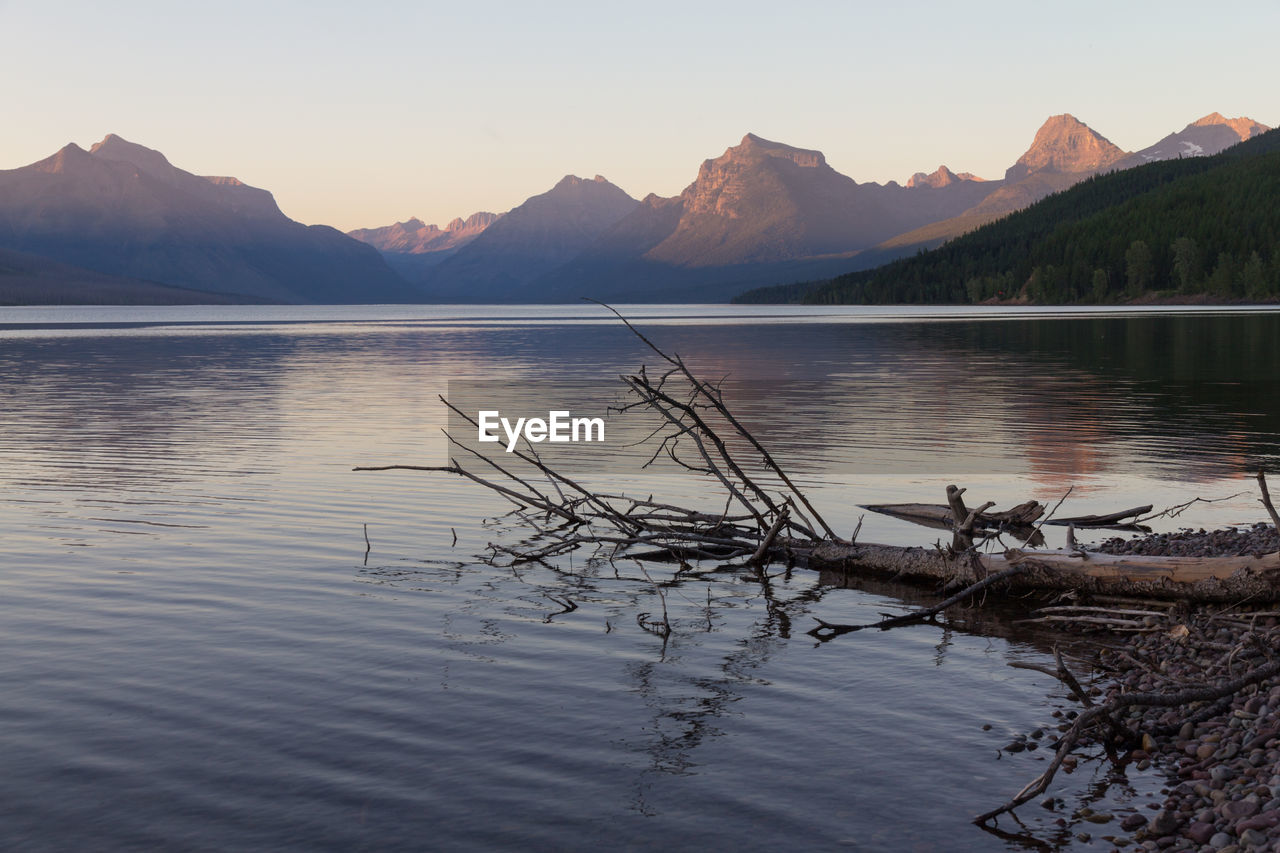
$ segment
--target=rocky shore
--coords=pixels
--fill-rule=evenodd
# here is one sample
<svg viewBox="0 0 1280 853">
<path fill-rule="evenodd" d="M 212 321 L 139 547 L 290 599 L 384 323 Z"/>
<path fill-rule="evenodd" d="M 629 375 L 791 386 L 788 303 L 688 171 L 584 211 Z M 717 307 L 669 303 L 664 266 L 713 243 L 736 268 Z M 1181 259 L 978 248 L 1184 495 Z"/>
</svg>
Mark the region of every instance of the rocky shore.
<svg viewBox="0 0 1280 853">
<path fill-rule="evenodd" d="M 1157 812 L 1126 816 L 1120 827 L 1131 834 L 1136 847 L 1150 850 L 1201 851 L 1275 850 L 1280 839 L 1280 679 L 1272 678 L 1219 703 L 1190 703 L 1182 707 L 1131 709 L 1122 720 L 1142 745 L 1127 756 L 1134 762 L 1153 761 L 1171 775 L 1171 788 Z M 1266 659 L 1266 651 L 1251 639 L 1255 635 L 1274 641 L 1275 617 L 1259 617 L 1246 623 L 1205 612 L 1174 617 L 1171 629 L 1136 636 L 1120 647 L 1103 651 L 1102 665 L 1120 671 L 1119 681 L 1103 696 L 1108 699 L 1120 692 L 1176 692 L 1180 687 L 1206 685 L 1239 675 Z"/>
<path fill-rule="evenodd" d="M 1135 539 L 1112 538 L 1095 545 L 1087 546 L 1089 550 L 1121 555 L 1208 556 L 1259 556 L 1280 550 L 1280 534 L 1270 524 L 1258 523 L 1249 528 L 1241 529 L 1231 528 L 1213 531 L 1185 529 L 1177 532 L 1157 534 Z"/>
<path fill-rule="evenodd" d="M 1105 835 L 1118 850 L 1187 851 L 1280 851 L 1280 677 L 1274 676 L 1217 701 L 1184 703 L 1173 707 L 1135 707 L 1119 713 L 1122 760 L 1144 768 L 1153 763 L 1170 775 L 1163 801 L 1125 815 L 1116 814 L 1118 833 Z M 1280 606 L 1245 604 L 1233 607 L 1163 607 L 1163 616 L 1146 616 L 1143 628 L 1100 650 L 1099 665 L 1112 684 L 1093 701 L 1104 702 L 1124 693 L 1175 694 L 1188 689 L 1224 683 L 1280 656 Z M 1110 553 L 1191 555 L 1261 554 L 1280 550 L 1280 535 L 1268 524 L 1242 530 L 1184 531 L 1132 540 L 1113 539 L 1089 548 Z"/>
</svg>

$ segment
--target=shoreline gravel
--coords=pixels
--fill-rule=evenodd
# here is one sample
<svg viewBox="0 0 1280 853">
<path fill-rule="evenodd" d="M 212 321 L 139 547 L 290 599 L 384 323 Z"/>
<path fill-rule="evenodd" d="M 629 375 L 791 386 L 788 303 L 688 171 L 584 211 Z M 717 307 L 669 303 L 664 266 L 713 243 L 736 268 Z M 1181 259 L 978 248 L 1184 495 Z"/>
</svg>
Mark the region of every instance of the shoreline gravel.
<svg viewBox="0 0 1280 853">
<path fill-rule="evenodd" d="M 1116 850 L 1187 851 L 1234 853 L 1241 851 L 1280 851 L 1280 677 L 1276 675 L 1219 702 L 1192 703 L 1174 708 L 1133 708 L 1119 715 L 1120 731 L 1130 751 L 1120 759 L 1143 768 L 1152 763 L 1170 775 L 1164 799 L 1150 809 L 1117 816 L 1120 831 L 1108 837 Z M 1099 667 L 1112 682 L 1097 701 L 1106 701 L 1123 693 L 1175 692 L 1191 687 L 1213 685 L 1239 676 L 1263 662 L 1280 657 L 1280 605 L 1192 606 L 1166 603 L 1152 610 L 1168 610 L 1163 617 L 1147 617 L 1145 628 L 1099 649 Z M 1087 548 L 1108 553 L 1213 556 L 1268 553 L 1280 550 L 1280 535 L 1272 526 L 1260 523 L 1244 529 L 1188 530 L 1133 539 L 1114 538 Z"/>
</svg>

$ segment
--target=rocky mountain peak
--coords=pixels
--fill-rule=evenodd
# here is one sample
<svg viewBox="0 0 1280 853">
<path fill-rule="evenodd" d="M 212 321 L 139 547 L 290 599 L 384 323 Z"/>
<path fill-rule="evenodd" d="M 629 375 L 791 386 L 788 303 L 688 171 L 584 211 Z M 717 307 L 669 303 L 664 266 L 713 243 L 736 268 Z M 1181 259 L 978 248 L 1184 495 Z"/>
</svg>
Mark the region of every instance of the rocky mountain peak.
<svg viewBox="0 0 1280 853">
<path fill-rule="evenodd" d="M 501 214 L 497 214 L 490 212 L 483 211 L 474 213 L 461 223 L 464 228 L 482 230 L 501 218 Z M 600 181 L 605 181 L 601 177 Z"/>
<path fill-rule="evenodd" d="M 90 154 L 75 143 L 69 143 L 51 156 L 35 164 L 31 167 L 36 171 L 52 174 L 61 174 L 65 173 L 80 163 L 88 163 Z"/>
<path fill-rule="evenodd" d="M 499 219 L 500 215 L 487 212 L 478 212 L 466 218 L 456 217 L 442 229 L 434 224 L 426 224 L 419 218 L 413 217 L 408 220 L 379 228 L 353 230 L 347 234 L 382 251 L 402 254 L 425 255 L 459 248 L 477 236 L 495 221 Z"/>
<path fill-rule="evenodd" d="M 1270 128 L 1248 117 L 1240 117 L 1229 119 L 1217 112 L 1213 112 L 1192 123 L 1189 127 L 1208 127 L 1220 125 L 1228 127 L 1237 134 L 1242 141 L 1269 130 Z"/>
<path fill-rule="evenodd" d="M 1193 122 L 1190 126 L 1206 126 L 1222 124 L 1227 124 L 1228 120 L 1220 113 L 1215 111 Z"/>
<path fill-rule="evenodd" d="M 909 179 L 906 186 L 909 188 L 920 187 L 942 188 L 963 179 L 944 165 L 940 165 L 933 173 L 927 174 L 923 172 L 917 172 Z"/>
<path fill-rule="evenodd" d="M 738 146 L 729 148 L 717 161 L 726 161 L 730 162 L 756 159 L 764 157 L 773 157 L 789 160 L 802 167 L 814 168 L 826 165 L 825 157 L 820 151 L 798 148 L 762 138 L 752 133 L 747 133 Z"/>
<path fill-rule="evenodd" d="M 152 174 L 168 174 L 175 169 L 162 152 L 131 142 L 115 134 L 108 134 L 102 140 L 91 147 L 89 153 L 102 159 L 126 162 Z"/>
<path fill-rule="evenodd" d="M 0 171 L 0 248 L 37 255 L 106 275 L 233 295 L 238 299 L 326 303 L 413 298 L 416 294 L 372 251 L 326 227 L 310 227 L 286 218 L 276 207 L 270 193 L 224 177 L 204 178 L 173 166 L 162 153 L 109 134 L 87 151 L 72 143 L 45 160 L 28 167 Z"/>
<path fill-rule="evenodd" d="M 1070 114 L 1061 114 L 1049 118 L 1038 130 L 1031 146 L 1006 173 L 1006 180 L 1015 181 L 1035 172 L 1078 173 L 1093 172 L 1105 168 L 1125 156 L 1125 152 Z"/>
<path fill-rule="evenodd" d="M 559 181 L 554 185 L 553 189 L 559 189 L 572 187 L 576 187 L 592 182 L 572 174 L 567 174 Z"/>
</svg>

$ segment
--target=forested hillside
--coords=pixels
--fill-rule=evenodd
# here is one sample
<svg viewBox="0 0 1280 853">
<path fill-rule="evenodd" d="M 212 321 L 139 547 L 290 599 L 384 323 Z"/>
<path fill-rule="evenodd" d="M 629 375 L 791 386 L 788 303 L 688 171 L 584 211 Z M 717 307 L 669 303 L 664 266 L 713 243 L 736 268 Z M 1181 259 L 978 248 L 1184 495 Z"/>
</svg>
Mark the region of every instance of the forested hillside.
<svg viewBox="0 0 1280 853">
<path fill-rule="evenodd" d="M 1112 303 L 1160 295 L 1207 295 L 1224 299 L 1273 299 L 1280 294 L 1280 131 L 1272 131 L 1242 143 L 1219 155 L 1169 161 L 1098 176 L 933 250 L 871 270 L 852 273 L 825 282 L 760 289 L 740 296 L 739 302 L 874 303 L 966 303 L 1023 298 L 1039 303 Z"/>
</svg>

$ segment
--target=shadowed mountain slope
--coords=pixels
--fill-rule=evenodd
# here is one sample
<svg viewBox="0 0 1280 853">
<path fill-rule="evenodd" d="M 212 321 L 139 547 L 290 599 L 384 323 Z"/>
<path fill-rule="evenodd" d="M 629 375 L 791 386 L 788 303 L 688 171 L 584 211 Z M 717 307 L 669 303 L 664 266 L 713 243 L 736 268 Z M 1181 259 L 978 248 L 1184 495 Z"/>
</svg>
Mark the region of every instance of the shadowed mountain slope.
<svg viewBox="0 0 1280 853">
<path fill-rule="evenodd" d="M 639 202 L 601 176 L 588 180 L 568 174 L 548 192 L 532 197 L 491 224 L 480 234 L 440 264 L 425 271 L 423 285 L 430 298 L 443 301 L 512 302 L 546 301 L 531 286 L 542 276 L 577 256 L 605 231 L 636 208 Z"/>
<path fill-rule="evenodd" d="M 71 143 L 47 159 L 22 168 L 0 171 L 0 246 L 104 273 L 184 287 L 286 302 L 361 302 L 414 300 L 415 291 L 389 268 L 375 250 L 326 226 L 304 226 L 281 214 L 271 194 L 227 177 L 202 178 L 172 166 L 161 153 L 109 134 L 89 152 Z"/>
</svg>

